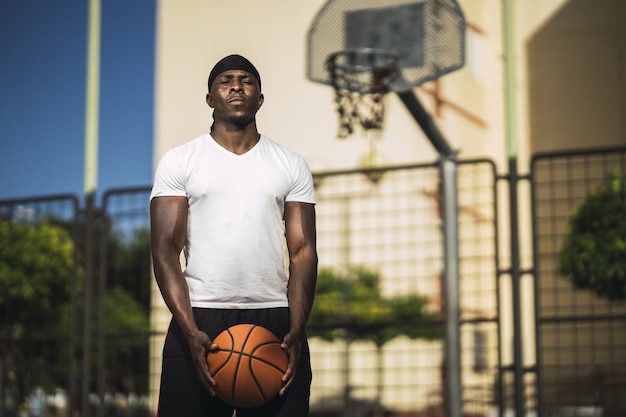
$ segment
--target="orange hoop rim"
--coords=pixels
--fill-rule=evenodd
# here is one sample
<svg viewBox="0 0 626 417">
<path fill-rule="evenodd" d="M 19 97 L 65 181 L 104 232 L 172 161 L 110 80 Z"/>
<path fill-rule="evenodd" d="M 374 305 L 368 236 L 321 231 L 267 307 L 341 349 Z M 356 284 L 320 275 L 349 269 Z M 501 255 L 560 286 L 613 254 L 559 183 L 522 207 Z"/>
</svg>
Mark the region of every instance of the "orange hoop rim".
<svg viewBox="0 0 626 417">
<path fill-rule="evenodd" d="M 327 57 L 326 67 L 330 75 L 331 83 L 336 90 L 345 90 L 362 94 L 385 94 L 391 90 L 391 84 L 398 76 L 400 72 L 398 55 L 392 52 L 380 49 L 368 48 L 351 48 L 332 53 Z"/>
</svg>

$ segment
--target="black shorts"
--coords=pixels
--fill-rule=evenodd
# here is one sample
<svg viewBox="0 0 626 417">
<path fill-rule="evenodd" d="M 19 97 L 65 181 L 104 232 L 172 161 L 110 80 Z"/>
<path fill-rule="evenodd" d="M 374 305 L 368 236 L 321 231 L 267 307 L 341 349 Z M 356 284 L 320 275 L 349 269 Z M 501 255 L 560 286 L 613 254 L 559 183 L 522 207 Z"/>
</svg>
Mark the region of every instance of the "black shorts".
<svg viewBox="0 0 626 417">
<path fill-rule="evenodd" d="M 189 348 L 176 321 L 172 320 L 167 334 L 163 351 L 163 359 L 159 403 L 158 417 L 231 417 L 234 411 L 233 407 L 216 397 L 210 396 L 198 378 L 196 369 L 192 362 Z M 290 329 L 289 308 L 283 308 L 239 310 L 193 308 L 194 316 L 199 329 L 205 331 L 212 340 L 223 330 L 235 324 L 248 323 L 260 325 L 269 329 L 281 340 Z M 310 353 L 306 339 L 302 349 L 301 359 L 294 383 L 286 393 L 260 407 L 237 410 L 237 417 L 304 417 L 308 415 L 311 379 Z"/>
</svg>

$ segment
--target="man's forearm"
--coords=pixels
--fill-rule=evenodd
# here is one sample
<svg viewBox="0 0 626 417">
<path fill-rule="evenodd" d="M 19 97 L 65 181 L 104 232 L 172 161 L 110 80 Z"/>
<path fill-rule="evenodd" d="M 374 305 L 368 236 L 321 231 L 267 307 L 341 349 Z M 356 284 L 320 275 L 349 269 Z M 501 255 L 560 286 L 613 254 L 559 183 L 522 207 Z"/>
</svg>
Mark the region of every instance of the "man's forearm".
<svg viewBox="0 0 626 417">
<path fill-rule="evenodd" d="M 191 306 L 187 284 L 181 270 L 177 255 L 174 261 L 170 255 L 154 261 L 155 269 L 155 277 L 164 301 L 186 337 L 197 329 Z"/>
<path fill-rule="evenodd" d="M 288 291 L 290 314 L 290 332 L 294 336 L 301 340 L 304 336 L 307 322 L 313 305 L 317 278 L 317 256 L 314 249 L 306 251 L 309 252 L 290 261 L 290 275 Z"/>
</svg>

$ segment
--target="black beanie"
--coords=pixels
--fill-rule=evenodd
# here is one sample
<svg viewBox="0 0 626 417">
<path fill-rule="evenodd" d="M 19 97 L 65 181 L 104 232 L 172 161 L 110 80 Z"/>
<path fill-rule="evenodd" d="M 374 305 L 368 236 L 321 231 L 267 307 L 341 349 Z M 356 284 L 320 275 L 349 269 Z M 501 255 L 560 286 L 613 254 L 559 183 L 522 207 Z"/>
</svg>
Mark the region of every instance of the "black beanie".
<svg viewBox="0 0 626 417">
<path fill-rule="evenodd" d="M 241 70 L 246 71 L 253 75 L 257 80 L 259 87 L 259 91 L 261 91 L 261 82 L 259 73 L 252 63 L 247 59 L 240 55 L 234 54 L 223 58 L 214 66 L 210 73 L 208 81 L 208 90 L 210 91 L 211 87 L 217 76 L 226 71 L 231 70 Z"/>
</svg>

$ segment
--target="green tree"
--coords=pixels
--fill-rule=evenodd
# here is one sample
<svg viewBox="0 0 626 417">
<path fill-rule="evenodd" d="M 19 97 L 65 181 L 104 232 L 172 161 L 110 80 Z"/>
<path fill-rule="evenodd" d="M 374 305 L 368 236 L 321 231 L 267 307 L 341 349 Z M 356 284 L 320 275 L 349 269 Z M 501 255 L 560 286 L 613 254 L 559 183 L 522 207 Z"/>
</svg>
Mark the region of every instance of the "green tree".
<svg viewBox="0 0 626 417">
<path fill-rule="evenodd" d="M 319 270 L 315 299 L 307 330 L 308 335 L 326 340 L 344 339 L 347 343 L 346 355 L 348 355 L 350 343 L 357 339 L 373 340 L 377 349 L 377 398 L 372 406 L 375 413 L 380 414 L 380 399 L 382 395 L 383 366 L 382 359 L 382 348 L 384 344 L 401 335 L 414 339 L 437 340 L 443 337 L 443 327 L 438 313 L 428 310 L 428 299 L 424 296 L 416 293 L 386 297 L 382 295 L 380 274 L 376 271 L 363 267 L 358 267 L 344 274 L 328 268 Z M 343 400 L 346 408 L 350 402 L 351 387 L 344 386 Z"/>
<path fill-rule="evenodd" d="M 149 233 L 148 228 L 137 228 L 126 232 L 109 233 L 107 241 L 107 285 L 106 308 L 106 365 L 108 389 L 123 392 L 148 393 L 149 355 L 149 334 L 150 295 L 151 273 Z"/>
<path fill-rule="evenodd" d="M 124 392 L 147 393 L 147 386 L 149 347 L 149 319 L 141 304 L 134 299 L 127 291 L 118 286 L 108 290 L 105 301 L 106 311 L 105 333 L 107 338 L 105 353 L 105 359 L 108 388 L 114 392 Z"/>
<path fill-rule="evenodd" d="M 104 348 L 104 390 L 108 393 L 133 393 L 146 394 L 148 390 L 149 346 L 149 301 L 150 279 L 149 230 L 140 227 L 130 230 L 116 230 L 115 220 L 107 217 L 97 221 L 94 229 L 93 250 L 94 274 L 92 286 L 91 355 L 92 378 L 88 387 L 91 392 L 96 392 L 99 388 L 97 384 L 99 354 L 102 341 Z M 104 330 L 102 335 L 99 334 L 100 280 L 105 279 L 104 309 Z M 82 352 L 83 324 L 81 317 L 77 337 L 81 344 L 80 349 Z M 76 309 L 79 313 L 84 311 L 84 295 L 80 295 Z M 107 259 L 100 259 L 103 248 Z M 79 251 L 84 250 L 84 245 L 79 245 Z M 81 252 L 81 259 L 87 256 Z M 101 260 L 106 263 L 102 269 Z M 79 235 L 84 236 L 84 231 Z"/>
<path fill-rule="evenodd" d="M 348 274 L 343 274 L 331 269 L 319 269 L 315 300 L 309 321 L 308 332 L 310 336 L 331 340 L 340 336 L 339 327 L 348 330 L 352 339 L 372 339 L 380 346 L 401 335 L 416 339 L 436 340 L 442 338 L 442 327 L 437 313 L 428 310 L 428 298 L 417 293 L 384 297 L 380 287 L 381 281 L 379 272 L 362 267 L 357 267 Z"/>
<path fill-rule="evenodd" d="M 591 192 L 570 217 L 566 233 L 559 253 L 559 269 L 561 274 L 578 288 L 591 290 L 600 296 L 611 300 L 622 301 L 626 299 L 626 179 L 615 172 L 610 172 L 607 181 Z"/>
<path fill-rule="evenodd" d="M 150 305 L 151 275 L 150 234 L 149 229 L 140 227 L 126 233 L 118 232 L 109 234 L 107 244 L 107 261 L 108 283 L 109 289 L 118 286 L 124 288 L 143 308 L 146 314 L 149 314 Z"/>
<path fill-rule="evenodd" d="M 59 360 L 64 346 L 58 341 L 69 333 L 60 318 L 70 299 L 74 246 L 68 231 L 48 220 L 35 224 L 26 224 L 0 219 L 0 365 L 4 378 L 0 379 L 8 385 L 9 397 L 17 404 L 34 382 L 40 385 L 49 387 L 58 386 L 59 379 L 65 375 L 67 361 Z M 6 387 L 2 386 L 0 392 L 5 392 Z"/>
<path fill-rule="evenodd" d="M 71 232 L 72 224 L 51 218 L 37 221 L 18 222 L 7 219 L 0 220 L 0 371 L 0 407 L 6 393 L 14 404 L 18 405 L 28 392 L 38 385 L 49 391 L 57 387 L 65 387 L 69 378 L 79 378 L 81 362 L 84 302 L 83 289 L 84 274 L 80 266 L 84 261 L 84 241 L 73 242 Z M 149 243 L 147 230 L 135 230 L 125 238 L 116 234 L 107 235 L 110 281 L 105 297 L 105 366 L 107 391 L 147 393 L 149 334 Z M 98 308 L 92 308 L 92 368 L 96 369 L 97 354 Z M 69 347 L 70 320 L 73 313 L 76 321 L 75 342 L 78 346 L 78 353 Z M 76 275 L 77 304 L 71 309 L 72 279 Z M 75 355 L 76 375 L 68 376 L 69 354 Z M 98 254 L 101 241 L 96 235 L 94 254 Z M 84 236 L 84 223 L 78 224 L 79 236 Z M 99 268 L 96 268 L 94 287 L 97 286 Z M 76 272 L 74 262 L 75 255 L 79 261 Z M 90 389 L 96 389 L 92 382 Z"/>
</svg>

